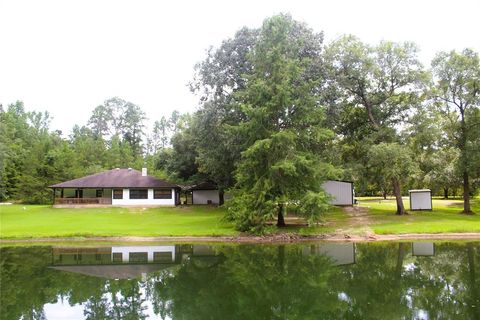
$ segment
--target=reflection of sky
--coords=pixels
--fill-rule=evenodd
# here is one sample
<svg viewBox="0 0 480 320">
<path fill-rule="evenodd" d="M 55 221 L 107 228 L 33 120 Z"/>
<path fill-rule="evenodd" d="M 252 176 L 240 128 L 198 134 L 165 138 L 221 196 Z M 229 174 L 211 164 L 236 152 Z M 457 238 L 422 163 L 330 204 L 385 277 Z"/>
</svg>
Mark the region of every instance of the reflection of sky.
<svg viewBox="0 0 480 320">
<path fill-rule="evenodd" d="M 83 305 L 79 304 L 72 306 L 69 305 L 68 302 L 61 301 L 60 298 L 57 303 L 53 304 L 44 304 L 44 308 L 46 319 L 51 320 L 68 320 L 72 319 L 73 320 L 84 319 L 83 309 L 84 311 Z"/>
<path fill-rule="evenodd" d="M 84 310 L 84 304 L 76 304 L 72 306 L 66 301 L 63 301 L 59 295 L 57 298 L 58 303 L 49 303 L 44 305 L 44 309 L 45 315 L 47 320 L 74 320 L 85 319 Z M 147 315 L 147 319 L 162 319 L 159 315 L 155 315 L 153 308 L 153 304 L 147 299 L 142 305 L 148 308 L 143 313 Z M 146 298 L 145 288 L 140 288 L 142 298 Z M 109 303 L 111 302 L 111 294 L 107 294 L 103 296 L 106 297 Z M 165 320 L 172 320 L 168 315 L 165 318 Z M 121 294 L 118 294 L 117 298 L 121 298 Z"/>
</svg>

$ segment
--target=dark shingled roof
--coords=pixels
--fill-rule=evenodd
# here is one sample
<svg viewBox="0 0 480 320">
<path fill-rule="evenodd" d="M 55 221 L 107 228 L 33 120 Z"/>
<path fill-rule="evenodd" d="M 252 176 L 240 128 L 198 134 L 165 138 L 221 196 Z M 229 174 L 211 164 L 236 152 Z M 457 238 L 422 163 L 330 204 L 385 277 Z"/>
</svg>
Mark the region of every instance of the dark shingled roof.
<svg viewBox="0 0 480 320">
<path fill-rule="evenodd" d="M 68 181 L 49 186 L 52 188 L 179 188 L 179 186 L 150 176 L 143 176 L 140 171 L 132 169 L 114 169 L 107 171 Z"/>
<path fill-rule="evenodd" d="M 82 274 L 97 277 L 109 279 L 131 279 L 140 278 L 142 275 L 142 273 L 149 273 L 158 271 L 164 269 L 175 267 L 175 265 L 171 264 L 141 264 L 139 265 L 85 265 L 77 266 L 79 265 L 71 266 L 51 266 L 50 268 L 58 270 Z"/>
<path fill-rule="evenodd" d="M 216 183 L 212 181 L 207 181 L 200 183 L 189 188 L 188 190 L 218 190 L 218 187 Z"/>
</svg>

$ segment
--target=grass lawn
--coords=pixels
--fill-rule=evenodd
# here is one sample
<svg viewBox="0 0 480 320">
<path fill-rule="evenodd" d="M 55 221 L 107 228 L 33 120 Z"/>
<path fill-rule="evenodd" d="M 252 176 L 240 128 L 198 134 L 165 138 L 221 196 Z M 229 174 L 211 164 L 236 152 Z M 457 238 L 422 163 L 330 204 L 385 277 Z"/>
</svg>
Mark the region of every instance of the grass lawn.
<svg viewBox="0 0 480 320">
<path fill-rule="evenodd" d="M 50 206 L 18 205 L 0 206 L 0 238 L 7 239 L 24 238 L 59 237 L 129 236 L 231 236 L 239 234 L 232 225 L 221 221 L 225 209 L 207 206 L 194 206 L 170 208 L 121 208 L 109 207 L 105 208 L 57 209 Z M 433 211 L 414 211 L 406 216 L 395 216 L 396 203 L 394 199 L 384 200 L 380 198 L 358 198 L 360 205 L 347 208 L 334 207 L 330 212 L 326 213 L 321 224 L 310 228 L 302 226 L 297 218 L 287 216 L 287 228 L 277 230 L 272 227 L 272 231 L 280 233 L 286 232 L 306 235 L 331 233 L 357 235 L 363 235 L 371 233 L 382 234 L 472 232 L 480 232 L 480 198 L 472 200 L 472 209 L 478 214 L 474 215 L 458 214 L 462 209 L 462 200 L 433 199 Z M 409 208 L 408 197 L 403 203 Z"/>
<path fill-rule="evenodd" d="M 74 237 L 81 236 L 85 237 L 100 236 L 209 236 L 232 235 L 237 234 L 232 225 L 221 221 L 224 213 L 224 209 L 207 206 L 196 206 L 169 208 L 91 208 L 62 209 L 49 206 L 25 205 L 2 205 L 0 209 L 0 238 L 12 238 L 49 237 Z"/>
<path fill-rule="evenodd" d="M 408 216 L 397 216 L 394 214 L 396 210 L 396 203 L 394 199 L 383 200 L 382 198 L 365 200 L 359 197 L 359 207 L 368 209 L 367 217 L 370 222 L 370 228 L 377 234 L 425 233 L 471 232 L 480 232 L 480 200 L 477 198 L 472 200 L 472 210 L 478 214 L 472 215 L 468 215 L 460 214 L 463 208 L 463 202 L 460 200 L 453 200 L 433 199 L 433 211 L 410 211 Z M 407 209 L 409 208 L 409 202 L 408 197 L 404 199 L 404 204 Z"/>
</svg>

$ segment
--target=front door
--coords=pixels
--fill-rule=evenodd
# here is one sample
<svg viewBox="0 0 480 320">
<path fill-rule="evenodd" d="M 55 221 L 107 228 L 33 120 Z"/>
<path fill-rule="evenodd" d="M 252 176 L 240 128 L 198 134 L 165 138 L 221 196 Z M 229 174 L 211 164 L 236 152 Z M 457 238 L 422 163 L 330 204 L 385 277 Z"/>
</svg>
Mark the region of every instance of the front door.
<svg viewBox="0 0 480 320">
<path fill-rule="evenodd" d="M 75 189 L 75 198 L 83 198 L 83 190 L 81 190 L 77 189 L 76 191 Z"/>
</svg>

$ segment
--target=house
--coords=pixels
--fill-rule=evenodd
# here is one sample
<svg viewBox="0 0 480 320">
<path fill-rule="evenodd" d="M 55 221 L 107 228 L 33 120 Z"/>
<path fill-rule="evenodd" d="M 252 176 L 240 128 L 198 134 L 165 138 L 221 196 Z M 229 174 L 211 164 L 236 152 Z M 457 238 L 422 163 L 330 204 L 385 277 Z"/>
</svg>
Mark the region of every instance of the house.
<svg viewBox="0 0 480 320">
<path fill-rule="evenodd" d="M 218 187 L 214 182 L 210 181 L 206 181 L 188 188 L 186 192 L 191 192 L 192 204 L 216 204 L 216 205 L 220 204 L 220 197 Z"/>
<path fill-rule="evenodd" d="M 147 169 L 143 168 L 141 172 L 132 168 L 124 169 L 117 168 L 111 170 L 64 182 L 56 184 L 50 186 L 53 190 L 55 206 L 88 205 L 136 206 L 174 206 L 179 204 L 180 187 L 174 184 L 147 175 Z"/>
<path fill-rule="evenodd" d="M 354 204 L 354 197 L 353 182 L 347 181 L 342 181 L 328 180 L 321 185 L 325 192 L 331 196 L 330 204 L 334 205 L 345 206 L 350 206 Z"/>
</svg>

